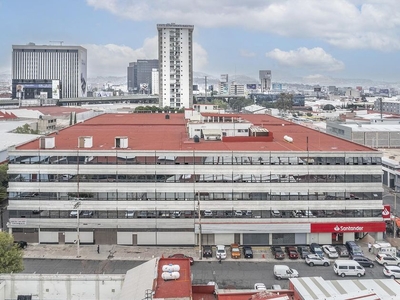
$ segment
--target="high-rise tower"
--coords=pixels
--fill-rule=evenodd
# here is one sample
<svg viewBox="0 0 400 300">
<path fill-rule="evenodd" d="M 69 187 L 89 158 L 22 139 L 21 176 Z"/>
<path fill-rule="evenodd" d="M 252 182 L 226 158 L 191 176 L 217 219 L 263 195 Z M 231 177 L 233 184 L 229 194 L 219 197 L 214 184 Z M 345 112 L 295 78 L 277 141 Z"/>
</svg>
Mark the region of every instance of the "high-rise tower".
<svg viewBox="0 0 400 300">
<path fill-rule="evenodd" d="M 194 25 L 180 25 L 173 23 L 169 24 L 157 24 L 158 34 L 158 48 L 159 70 L 159 103 L 160 107 L 182 108 L 183 107 L 187 108 L 192 107 L 193 103 L 193 35 Z"/>
<path fill-rule="evenodd" d="M 271 70 L 260 70 L 259 73 L 259 78 L 261 82 L 261 92 L 267 92 L 271 90 Z"/>
</svg>

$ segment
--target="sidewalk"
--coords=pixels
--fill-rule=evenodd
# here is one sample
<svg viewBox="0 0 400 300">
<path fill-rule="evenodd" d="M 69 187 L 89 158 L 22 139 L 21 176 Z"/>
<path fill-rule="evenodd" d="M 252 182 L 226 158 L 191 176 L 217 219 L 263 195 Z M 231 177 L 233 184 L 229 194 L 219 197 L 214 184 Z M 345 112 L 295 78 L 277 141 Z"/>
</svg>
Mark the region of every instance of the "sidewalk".
<svg viewBox="0 0 400 300">
<path fill-rule="evenodd" d="M 136 260 L 145 261 L 153 258 L 162 256 L 166 257 L 177 253 L 181 253 L 192 257 L 196 261 L 200 260 L 199 247 L 171 247 L 167 246 L 163 247 L 139 246 L 100 245 L 100 253 L 97 253 L 97 245 L 80 245 L 78 258 L 78 246 L 75 244 L 29 244 L 27 248 L 23 250 L 24 254 L 24 258 L 57 259 L 70 259 L 93 260 Z M 253 247 L 254 259 L 247 259 L 241 258 L 240 261 L 273 261 L 283 263 L 297 260 L 291 260 L 287 258 L 283 260 L 278 261 L 273 258 L 269 247 Z M 375 259 L 375 255 L 368 252 L 368 239 L 365 238 L 357 242 L 362 249 L 366 257 Z M 202 261 L 216 261 L 215 251 L 212 258 L 201 258 Z M 227 261 L 237 260 L 231 258 L 227 246 L 228 256 Z"/>
</svg>

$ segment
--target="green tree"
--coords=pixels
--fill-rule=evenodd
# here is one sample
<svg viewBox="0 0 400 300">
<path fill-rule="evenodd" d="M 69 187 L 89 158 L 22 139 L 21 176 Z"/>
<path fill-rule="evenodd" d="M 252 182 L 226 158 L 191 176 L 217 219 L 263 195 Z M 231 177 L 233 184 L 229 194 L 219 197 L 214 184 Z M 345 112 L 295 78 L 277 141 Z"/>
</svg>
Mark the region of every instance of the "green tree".
<svg viewBox="0 0 400 300">
<path fill-rule="evenodd" d="M 213 105 L 217 105 L 220 109 L 225 109 L 225 111 L 228 107 L 228 104 L 222 100 L 220 99 L 213 99 L 212 102 Z"/>
<path fill-rule="evenodd" d="M 34 130 L 30 128 L 29 123 L 28 125 L 27 123 L 22 126 L 20 126 L 15 129 L 15 133 L 28 134 L 38 134 L 38 130 Z"/>
<path fill-rule="evenodd" d="M 23 252 L 14 242 L 13 236 L 6 232 L 0 232 L 0 273 L 15 273 L 20 272 L 24 270 L 23 263 Z"/>
<path fill-rule="evenodd" d="M 277 108 L 280 112 L 284 112 L 291 111 L 293 106 L 293 94 L 281 93 L 275 103 L 275 108 Z"/>
<path fill-rule="evenodd" d="M 7 199 L 7 194 L 8 180 L 8 176 L 7 172 L 8 168 L 8 164 L 4 164 L 0 165 L 0 202 L 1 202 L 6 199 Z"/>
</svg>

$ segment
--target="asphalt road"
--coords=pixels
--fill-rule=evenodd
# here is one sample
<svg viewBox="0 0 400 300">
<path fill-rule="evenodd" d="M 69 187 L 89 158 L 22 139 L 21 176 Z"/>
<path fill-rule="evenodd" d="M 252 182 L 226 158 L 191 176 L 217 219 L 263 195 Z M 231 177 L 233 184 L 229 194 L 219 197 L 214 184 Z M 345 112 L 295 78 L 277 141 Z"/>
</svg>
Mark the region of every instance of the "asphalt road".
<svg viewBox="0 0 400 300">
<path fill-rule="evenodd" d="M 286 264 L 298 271 L 301 277 L 307 277 L 320 276 L 327 280 L 343 279 L 334 274 L 332 266 L 326 267 L 320 266 L 310 267 L 305 264 L 303 260 L 289 261 L 282 262 L 278 261 L 269 262 L 229 261 L 224 261 L 220 264 L 214 259 L 195 263 L 192 267 L 193 279 L 193 284 L 206 284 L 211 281 L 216 282 L 220 288 L 236 288 L 240 289 L 253 288 L 254 283 L 260 282 L 265 283 L 267 287 L 277 283 L 284 288 L 288 288 L 288 280 L 278 280 L 273 277 L 273 266 L 276 264 Z M 125 274 L 130 269 L 143 263 L 143 261 L 122 261 L 112 260 L 100 261 L 41 259 L 25 259 L 24 262 L 25 269 L 22 273 L 53 274 L 103 274 Z M 375 268 L 366 268 L 366 274 L 362 279 L 379 279 L 386 278 L 382 272 L 383 267 L 375 263 Z M 345 277 L 344 280 L 357 279 L 357 277 Z"/>
</svg>

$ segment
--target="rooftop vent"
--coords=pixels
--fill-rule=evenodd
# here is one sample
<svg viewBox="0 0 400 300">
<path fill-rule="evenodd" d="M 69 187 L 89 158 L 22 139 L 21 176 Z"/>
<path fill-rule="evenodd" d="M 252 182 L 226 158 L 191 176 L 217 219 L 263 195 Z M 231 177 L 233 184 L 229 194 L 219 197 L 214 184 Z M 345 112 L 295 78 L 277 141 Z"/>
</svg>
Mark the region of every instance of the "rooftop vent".
<svg viewBox="0 0 400 300">
<path fill-rule="evenodd" d="M 40 137 L 39 140 L 39 148 L 42 149 L 48 149 L 55 148 L 55 137 Z"/>
<path fill-rule="evenodd" d="M 293 141 L 293 138 L 289 136 L 285 135 L 284 138 L 284 140 L 290 143 L 294 142 Z"/>
<path fill-rule="evenodd" d="M 165 117 L 165 119 L 170 119 L 170 118 L 169 114 L 166 114 Z"/>
<path fill-rule="evenodd" d="M 93 145 L 93 137 L 91 136 L 80 136 L 82 137 L 78 137 L 78 148 L 91 148 Z"/>
<path fill-rule="evenodd" d="M 195 143 L 199 143 L 200 141 L 200 140 L 199 136 L 195 135 L 194 137 L 194 141 Z"/>
</svg>

